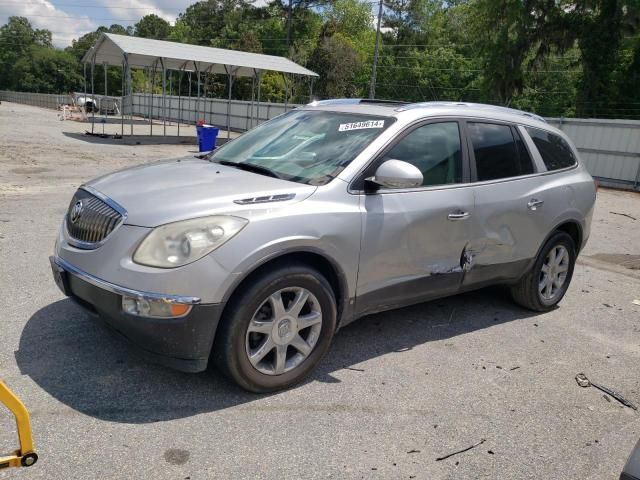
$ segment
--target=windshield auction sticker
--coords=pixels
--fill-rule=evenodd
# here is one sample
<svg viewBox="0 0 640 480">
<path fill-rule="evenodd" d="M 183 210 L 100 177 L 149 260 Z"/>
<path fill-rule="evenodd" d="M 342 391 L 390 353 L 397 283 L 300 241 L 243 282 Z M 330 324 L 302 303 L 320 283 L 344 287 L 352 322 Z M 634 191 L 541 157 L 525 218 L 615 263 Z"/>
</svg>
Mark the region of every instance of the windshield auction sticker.
<svg viewBox="0 0 640 480">
<path fill-rule="evenodd" d="M 339 126 L 338 131 L 342 132 L 343 131 L 348 131 L 362 129 L 371 129 L 373 128 L 378 129 L 384 127 L 384 120 L 368 120 L 370 121 L 365 121 L 349 123 L 341 124 Z"/>
</svg>

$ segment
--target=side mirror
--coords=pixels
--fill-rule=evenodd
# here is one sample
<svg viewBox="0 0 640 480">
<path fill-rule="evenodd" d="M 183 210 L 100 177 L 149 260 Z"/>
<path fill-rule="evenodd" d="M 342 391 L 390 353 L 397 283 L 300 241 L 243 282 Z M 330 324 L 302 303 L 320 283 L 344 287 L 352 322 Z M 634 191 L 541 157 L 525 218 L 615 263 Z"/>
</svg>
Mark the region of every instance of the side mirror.
<svg viewBox="0 0 640 480">
<path fill-rule="evenodd" d="M 423 182 L 423 176 L 420 170 L 412 164 L 400 160 L 390 159 L 381 164 L 376 171 L 374 176 L 366 179 L 370 183 L 387 188 L 411 188 L 421 186 Z"/>
</svg>

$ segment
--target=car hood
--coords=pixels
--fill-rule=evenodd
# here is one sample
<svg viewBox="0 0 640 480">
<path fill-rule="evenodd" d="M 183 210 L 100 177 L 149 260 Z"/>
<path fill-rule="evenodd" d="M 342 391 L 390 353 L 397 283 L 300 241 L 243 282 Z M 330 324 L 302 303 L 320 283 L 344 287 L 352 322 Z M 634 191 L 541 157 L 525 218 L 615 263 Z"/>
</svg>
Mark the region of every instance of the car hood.
<svg viewBox="0 0 640 480">
<path fill-rule="evenodd" d="M 188 157 L 134 167 L 112 173 L 93 180 L 86 185 L 102 193 L 122 206 L 128 212 L 125 224 L 152 227 L 184 219 L 216 214 L 269 208 L 303 200 L 312 194 L 317 187 L 279 179 L 254 173 L 192 157 Z M 272 202 L 267 198 L 274 195 L 286 195 L 289 200 Z M 257 197 L 264 197 L 257 201 L 249 201 Z"/>
</svg>

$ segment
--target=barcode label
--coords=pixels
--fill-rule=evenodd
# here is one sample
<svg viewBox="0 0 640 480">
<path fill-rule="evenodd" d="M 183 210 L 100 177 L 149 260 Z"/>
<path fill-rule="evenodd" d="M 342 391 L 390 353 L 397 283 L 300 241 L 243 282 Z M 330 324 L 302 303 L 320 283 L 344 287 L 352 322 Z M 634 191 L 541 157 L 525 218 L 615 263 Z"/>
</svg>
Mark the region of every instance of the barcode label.
<svg viewBox="0 0 640 480">
<path fill-rule="evenodd" d="M 342 132 L 343 131 L 357 130 L 360 129 L 383 128 L 385 120 L 370 120 L 368 121 L 355 122 L 351 123 L 341 124 L 340 123 L 338 131 Z"/>
</svg>

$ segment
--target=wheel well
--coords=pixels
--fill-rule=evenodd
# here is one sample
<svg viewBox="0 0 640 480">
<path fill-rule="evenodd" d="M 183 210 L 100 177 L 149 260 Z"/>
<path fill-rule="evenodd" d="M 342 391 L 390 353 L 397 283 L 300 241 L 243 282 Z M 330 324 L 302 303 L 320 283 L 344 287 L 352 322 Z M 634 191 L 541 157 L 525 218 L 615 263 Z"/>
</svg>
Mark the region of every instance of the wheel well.
<svg viewBox="0 0 640 480">
<path fill-rule="evenodd" d="M 562 231 L 566 233 L 571 236 L 573 240 L 576 247 L 577 252 L 579 252 L 581 248 L 582 244 L 582 234 L 580 226 L 575 222 L 571 221 L 562 224 L 557 227 L 556 230 Z"/>
<path fill-rule="evenodd" d="M 321 273 L 330 284 L 336 300 L 338 325 L 340 321 L 344 306 L 347 294 L 346 280 L 339 270 L 329 259 L 318 253 L 300 251 L 302 252 L 290 252 L 269 260 L 256 268 L 243 278 L 240 283 L 235 286 L 226 304 L 230 304 L 234 296 L 244 284 L 264 272 L 271 269 L 279 267 L 280 265 L 294 263 L 311 267 Z"/>
</svg>

